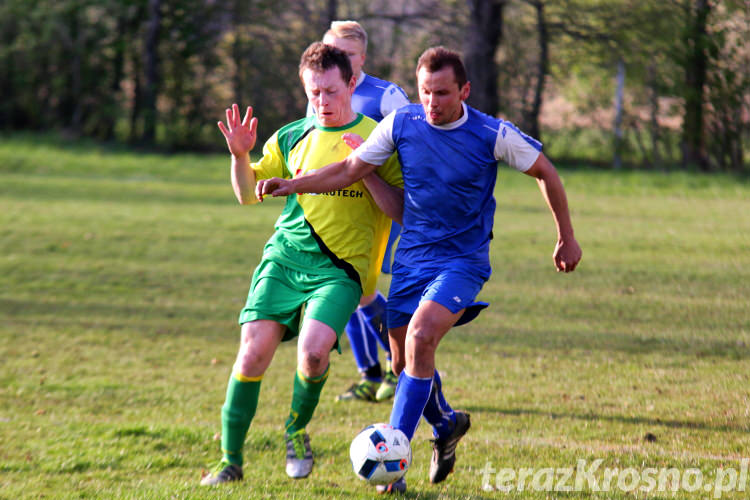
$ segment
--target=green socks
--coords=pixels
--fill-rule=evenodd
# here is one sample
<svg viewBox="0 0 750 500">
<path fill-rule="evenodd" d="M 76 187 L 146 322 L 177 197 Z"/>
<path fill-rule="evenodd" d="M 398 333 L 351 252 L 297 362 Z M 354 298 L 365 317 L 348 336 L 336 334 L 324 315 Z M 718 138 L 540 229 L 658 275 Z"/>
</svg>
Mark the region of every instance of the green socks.
<svg viewBox="0 0 750 500">
<path fill-rule="evenodd" d="M 249 427 L 257 408 L 262 377 L 246 377 L 238 373 L 233 373 L 229 380 L 227 390 L 225 402 L 222 408 L 222 432 L 221 443 L 223 455 L 223 461 L 239 466 L 243 464 L 242 450 Z M 324 373 L 318 377 L 308 378 L 296 370 L 291 408 L 285 427 L 287 433 L 291 434 L 305 428 L 311 419 L 319 400 L 320 394 L 328 376 L 329 368 L 327 367 Z"/>
<path fill-rule="evenodd" d="M 255 414 L 258 402 L 262 376 L 256 377 L 246 377 L 238 373 L 233 373 L 228 383 L 226 398 L 222 410 L 222 435 L 221 442 L 224 461 L 241 467 L 243 462 L 242 451 L 249 426 Z"/>
<path fill-rule="evenodd" d="M 305 428 L 311 419 L 319 400 L 320 394 L 329 374 L 329 366 L 322 375 L 312 378 L 307 378 L 297 370 L 295 374 L 293 394 L 290 414 L 286 422 L 285 427 L 286 433 L 290 435 Z"/>
</svg>

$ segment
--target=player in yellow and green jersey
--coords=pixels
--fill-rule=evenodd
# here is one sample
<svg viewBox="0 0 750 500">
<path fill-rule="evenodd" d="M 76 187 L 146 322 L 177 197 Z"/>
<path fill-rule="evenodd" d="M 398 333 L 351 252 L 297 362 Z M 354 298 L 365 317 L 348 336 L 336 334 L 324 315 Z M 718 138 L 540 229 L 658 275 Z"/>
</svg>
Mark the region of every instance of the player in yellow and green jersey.
<svg viewBox="0 0 750 500">
<path fill-rule="evenodd" d="M 313 414 L 329 372 L 329 352 L 338 346 L 338 340 L 363 293 L 373 293 L 388 236 L 389 217 L 400 220 L 403 207 L 403 182 L 398 161 L 395 155 L 373 175 L 344 188 L 325 193 L 291 194 L 275 226 L 275 232 L 264 248 L 262 259 L 254 272 L 246 304 L 240 314 L 241 344 L 228 384 L 225 402 L 222 408 L 222 459 L 215 471 L 202 479 L 201 484 L 210 485 L 243 479 L 243 447 L 246 435 L 257 408 L 262 379 L 280 342 L 298 337 L 298 359 L 290 411 L 285 426 L 287 475 L 294 478 L 306 477 L 312 471 L 313 459 L 309 437 L 305 429 Z M 227 123 L 218 123 L 232 156 L 231 175 L 235 195 L 242 204 L 255 203 L 255 181 L 272 177 L 295 178 L 335 161 L 343 160 L 352 151 L 343 138 L 369 135 L 376 125 L 374 121 L 352 110 L 351 97 L 356 83 L 347 54 L 317 41 L 305 50 L 300 63 L 300 76 L 308 98 L 317 110 L 315 116 L 302 119 L 281 128 L 264 145 L 262 159 L 250 165 L 249 154 L 256 142 L 257 121 L 249 107 L 242 122 L 237 104 L 227 111 Z"/>
</svg>

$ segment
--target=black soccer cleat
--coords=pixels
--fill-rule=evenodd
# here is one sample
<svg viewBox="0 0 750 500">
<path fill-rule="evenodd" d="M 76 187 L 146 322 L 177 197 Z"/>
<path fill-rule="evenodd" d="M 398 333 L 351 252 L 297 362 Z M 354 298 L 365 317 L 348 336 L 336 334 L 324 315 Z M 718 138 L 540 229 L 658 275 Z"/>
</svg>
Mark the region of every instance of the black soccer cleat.
<svg viewBox="0 0 750 500">
<path fill-rule="evenodd" d="M 433 453 L 430 466 L 429 477 L 431 483 L 440 483 L 452 472 L 456 460 L 455 451 L 457 445 L 460 439 L 464 436 L 471 426 L 470 415 L 464 412 L 455 411 L 456 422 L 452 433 L 445 438 L 433 440 Z"/>
</svg>

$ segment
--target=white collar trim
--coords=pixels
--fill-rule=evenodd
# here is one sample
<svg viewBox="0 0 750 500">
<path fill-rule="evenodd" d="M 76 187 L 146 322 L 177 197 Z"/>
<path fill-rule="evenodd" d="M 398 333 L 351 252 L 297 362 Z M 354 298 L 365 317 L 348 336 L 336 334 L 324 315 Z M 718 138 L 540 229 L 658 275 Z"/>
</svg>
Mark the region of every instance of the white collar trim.
<svg viewBox="0 0 750 500">
<path fill-rule="evenodd" d="M 355 88 L 359 86 L 363 83 L 364 80 L 366 75 L 363 71 L 360 71 L 359 75 L 357 77 Z"/>
<path fill-rule="evenodd" d="M 462 108 L 463 112 L 461 117 L 456 121 L 441 125 L 434 125 L 427 122 L 429 124 L 433 127 L 437 129 L 444 130 L 451 130 L 459 127 L 463 125 L 467 121 L 468 117 L 468 111 L 465 102 L 462 102 Z"/>
</svg>

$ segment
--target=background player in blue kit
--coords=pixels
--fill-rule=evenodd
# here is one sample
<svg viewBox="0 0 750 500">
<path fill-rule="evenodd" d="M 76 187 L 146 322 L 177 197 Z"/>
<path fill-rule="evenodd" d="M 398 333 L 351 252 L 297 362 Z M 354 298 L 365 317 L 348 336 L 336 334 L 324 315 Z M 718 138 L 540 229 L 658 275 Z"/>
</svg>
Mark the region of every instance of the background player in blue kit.
<svg viewBox="0 0 750 500">
<path fill-rule="evenodd" d="M 378 401 L 386 400 L 394 396 L 397 379 L 391 368 L 391 357 L 385 320 L 386 298 L 377 290 L 375 293 L 363 296 L 360 305 L 352 315 L 346 327 L 346 331 L 361 379 L 337 397 L 338 401 L 355 400 Z M 400 87 L 392 83 L 366 74 L 362 69 L 365 62 L 368 41 L 367 34 L 363 27 L 355 21 L 333 21 L 322 39 L 323 43 L 334 46 L 347 54 L 350 60 L 353 72 L 357 79 L 351 104 L 354 111 L 359 112 L 379 122 L 392 111 L 409 104 L 406 94 Z M 391 250 L 401 230 L 398 223 L 393 221 L 382 266 L 383 272 L 390 272 Z M 385 373 L 380 363 L 378 349 L 379 344 L 385 350 L 387 359 Z M 313 112 L 312 107 L 308 106 L 308 115 Z"/>
<path fill-rule="evenodd" d="M 382 120 L 364 144 L 342 161 L 293 180 L 269 179 L 256 186 L 256 193 L 277 196 L 295 192 L 324 192 L 346 185 L 370 172 L 396 150 L 399 156 L 404 180 L 403 230 L 396 255 L 388 303 L 388 322 L 394 368 L 400 375 L 389 422 L 412 439 L 421 415 L 432 425 L 435 437 L 430 472 L 431 483 L 442 482 L 454 468 L 456 444 L 470 427 L 469 414 L 452 409 L 444 397 L 440 378 L 435 366 L 435 352 L 440 341 L 452 326 L 471 320 L 483 305 L 475 302 L 476 295 L 490 275 L 489 251 L 495 206 L 494 193 L 498 159 L 535 178 L 553 215 L 557 230 L 557 240 L 552 259 L 558 271 L 574 271 L 583 254 L 575 238 L 564 189 L 555 168 L 541 151 L 541 144 L 520 132 L 513 124 L 481 113 L 465 104 L 471 88 L 459 54 L 442 47 L 433 47 L 423 53 L 417 64 L 417 81 L 421 105 L 413 104 L 402 108 Z M 403 478 L 385 489 L 404 491 L 407 484 Z"/>
</svg>

